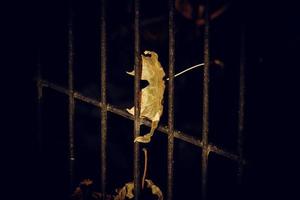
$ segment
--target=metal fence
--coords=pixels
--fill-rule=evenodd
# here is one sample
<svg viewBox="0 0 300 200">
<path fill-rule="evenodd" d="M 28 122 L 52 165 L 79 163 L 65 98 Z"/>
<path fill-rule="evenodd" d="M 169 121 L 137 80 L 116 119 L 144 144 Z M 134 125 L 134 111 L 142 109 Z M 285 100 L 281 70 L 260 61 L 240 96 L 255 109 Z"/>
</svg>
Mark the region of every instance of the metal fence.
<svg viewBox="0 0 300 200">
<path fill-rule="evenodd" d="M 74 119 L 75 101 L 81 101 L 101 109 L 101 187 L 103 197 L 106 193 L 107 173 L 107 113 L 110 112 L 134 121 L 134 128 L 133 133 L 134 137 L 140 136 L 140 123 L 151 128 L 151 122 L 145 119 L 139 119 L 141 99 L 140 78 L 141 74 L 140 45 L 140 0 L 134 0 L 134 68 L 135 72 L 134 81 L 134 95 L 135 115 L 133 116 L 126 111 L 118 108 L 108 103 L 106 90 L 107 86 L 106 75 L 107 64 L 106 43 L 106 0 L 101 0 L 101 92 L 101 96 L 100 100 L 88 97 L 74 90 L 73 72 L 74 58 L 74 49 L 72 5 L 69 12 L 68 37 L 68 86 L 67 88 L 46 80 L 41 76 L 41 66 L 39 65 L 37 80 L 38 98 L 39 130 L 39 134 L 42 134 L 41 122 L 42 108 L 43 89 L 48 88 L 68 96 L 68 103 L 69 151 L 69 177 L 71 186 L 74 186 L 74 166 L 76 157 L 74 151 L 75 144 L 74 139 Z M 243 155 L 244 110 L 245 94 L 245 78 L 244 74 L 245 62 L 245 48 L 244 27 L 241 28 L 240 65 L 239 107 L 238 134 L 238 154 L 234 154 L 208 142 L 209 128 L 209 109 L 210 61 L 210 36 L 209 9 L 206 9 L 204 35 L 204 63 L 203 86 L 203 98 L 202 139 L 196 138 L 174 128 L 174 99 L 176 95 L 174 92 L 174 77 L 175 49 L 174 12 L 174 0 L 169 0 L 169 24 L 168 28 L 169 32 L 169 64 L 168 75 L 169 79 L 167 88 L 168 92 L 168 122 L 167 126 L 159 125 L 157 129 L 159 132 L 167 134 L 168 138 L 167 149 L 168 154 L 167 159 L 167 200 L 173 200 L 174 142 L 174 138 L 181 140 L 198 147 L 202 149 L 202 160 L 201 164 L 202 182 L 202 199 L 207 199 L 207 176 L 208 158 L 211 152 L 237 162 L 239 166 L 239 180 L 242 176 L 244 162 Z M 134 142 L 134 165 L 133 169 L 135 189 L 135 199 L 138 200 L 141 188 L 140 165 L 140 145 Z M 206 0 L 206 8 L 209 8 L 209 0 Z"/>
</svg>

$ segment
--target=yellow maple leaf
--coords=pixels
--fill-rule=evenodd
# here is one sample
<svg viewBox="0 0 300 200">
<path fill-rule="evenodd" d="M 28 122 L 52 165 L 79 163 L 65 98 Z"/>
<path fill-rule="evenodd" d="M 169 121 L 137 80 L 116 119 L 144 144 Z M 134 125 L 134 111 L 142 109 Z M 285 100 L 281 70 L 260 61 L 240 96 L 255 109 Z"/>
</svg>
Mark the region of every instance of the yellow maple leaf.
<svg viewBox="0 0 300 200">
<path fill-rule="evenodd" d="M 142 89 L 141 102 L 141 107 L 140 116 L 147 118 L 152 121 L 151 128 L 150 132 L 143 136 L 138 136 L 140 137 L 135 138 L 134 142 L 149 143 L 152 137 L 157 126 L 163 111 L 163 107 L 162 102 L 165 88 L 165 84 L 163 79 L 165 75 L 165 73 L 159 61 L 158 60 L 158 56 L 155 52 L 151 51 L 145 51 L 144 54 L 146 55 L 142 55 L 142 65 L 141 80 L 147 80 L 149 84 L 148 86 Z M 126 110 L 134 116 L 134 107 L 130 108 Z M 126 73 L 134 76 L 135 75 L 134 71 Z"/>
</svg>

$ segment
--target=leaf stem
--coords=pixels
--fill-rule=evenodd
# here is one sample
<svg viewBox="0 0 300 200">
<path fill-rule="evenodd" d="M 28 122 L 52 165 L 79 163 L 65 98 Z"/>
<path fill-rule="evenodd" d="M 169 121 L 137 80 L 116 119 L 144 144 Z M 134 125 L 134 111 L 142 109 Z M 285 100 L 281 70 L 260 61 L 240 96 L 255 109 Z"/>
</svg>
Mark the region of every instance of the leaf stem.
<svg viewBox="0 0 300 200">
<path fill-rule="evenodd" d="M 174 78 L 183 74 L 189 71 L 198 67 L 204 66 L 204 63 L 200 63 L 200 64 L 195 65 L 188 68 L 174 75 Z M 224 63 L 222 61 L 218 60 L 215 60 L 211 63 L 213 63 L 220 66 L 220 67 L 224 67 Z M 168 81 L 169 79 L 170 78 L 165 79 Z"/>
<path fill-rule="evenodd" d="M 146 148 L 141 149 L 143 150 L 144 154 L 144 170 L 142 180 L 142 190 L 144 188 L 144 184 L 146 176 L 147 170 L 148 159 L 147 156 L 147 152 Z"/>
<path fill-rule="evenodd" d="M 186 73 L 186 72 L 198 67 L 203 66 L 204 66 L 204 63 L 200 63 L 200 64 L 195 65 L 184 70 L 174 75 L 174 77 L 176 77 L 181 75 L 185 73 Z M 169 78 L 168 78 L 165 80 L 169 80 Z"/>
</svg>

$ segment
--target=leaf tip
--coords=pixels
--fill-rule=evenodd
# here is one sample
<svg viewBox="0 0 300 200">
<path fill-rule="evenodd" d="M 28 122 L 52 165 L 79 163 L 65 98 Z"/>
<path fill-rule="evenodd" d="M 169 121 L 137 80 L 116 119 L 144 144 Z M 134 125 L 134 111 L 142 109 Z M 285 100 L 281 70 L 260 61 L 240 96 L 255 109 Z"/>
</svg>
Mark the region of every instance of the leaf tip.
<svg viewBox="0 0 300 200">
<path fill-rule="evenodd" d="M 128 74 L 134 76 L 135 74 L 134 70 L 130 72 L 125 72 Z"/>
</svg>

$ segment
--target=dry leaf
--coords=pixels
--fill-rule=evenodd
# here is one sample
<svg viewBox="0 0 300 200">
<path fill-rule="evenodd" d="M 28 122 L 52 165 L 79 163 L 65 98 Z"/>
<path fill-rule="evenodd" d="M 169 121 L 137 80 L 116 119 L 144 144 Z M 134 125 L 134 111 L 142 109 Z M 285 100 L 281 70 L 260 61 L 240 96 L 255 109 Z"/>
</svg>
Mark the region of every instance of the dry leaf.
<svg viewBox="0 0 300 200">
<path fill-rule="evenodd" d="M 142 55 L 142 67 L 141 80 L 147 80 L 149 84 L 148 86 L 142 89 L 141 102 L 141 109 L 140 113 L 141 117 L 145 117 L 152 121 L 151 128 L 150 132 L 146 135 L 135 138 L 134 142 L 149 143 L 157 126 L 163 111 L 163 107 L 162 102 L 165 88 L 165 84 L 163 79 L 165 75 L 163 68 L 158 60 L 158 56 L 155 52 L 149 51 L 145 51 L 144 54 L 146 55 Z M 126 110 L 134 116 L 134 107 L 130 108 Z M 134 76 L 135 75 L 134 71 L 127 73 Z"/>
<path fill-rule="evenodd" d="M 163 195 L 159 187 L 154 184 L 153 181 L 152 181 L 148 179 L 146 179 L 145 182 L 147 183 L 146 187 L 151 189 L 153 195 L 156 195 L 158 198 L 158 200 L 163 200 Z"/>
<path fill-rule="evenodd" d="M 130 183 L 126 183 L 125 186 L 124 186 L 120 189 L 116 190 L 117 194 L 118 193 L 114 198 L 114 200 L 125 200 L 126 197 L 130 199 L 131 199 L 135 196 L 133 195 L 134 183 L 132 182 L 128 182 Z"/>
<path fill-rule="evenodd" d="M 93 184 L 93 181 L 90 179 L 85 179 L 79 183 L 82 185 L 89 186 Z"/>
<path fill-rule="evenodd" d="M 76 187 L 76 188 L 71 197 L 71 199 L 82 200 L 83 198 L 83 193 L 80 187 Z"/>
<path fill-rule="evenodd" d="M 83 200 L 87 199 L 92 200 L 104 200 L 102 199 L 109 200 L 113 200 L 114 197 L 112 195 L 108 194 L 105 195 L 105 199 L 102 193 L 94 191 L 92 185 L 93 185 L 93 181 L 90 179 L 83 179 L 85 180 L 81 181 L 79 185 L 75 190 L 71 196 L 71 200 Z"/>
<path fill-rule="evenodd" d="M 134 198 L 133 189 L 134 191 L 134 183 L 132 182 L 128 182 L 130 183 L 126 183 L 121 189 L 116 190 L 117 194 L 118 193 L 114 198 L 114 200 L 125 200 L 126 198 L 126 197 L 130 199 Z M 146 185 L 147 188 L 151 189 L 153 195 L 157 196 L 158 198 L 158 200 L 163 200 L 163 194 L 158 186 L 155 185 L 152 180 L 148 179 L 145 179 Z"/>
</svg>

